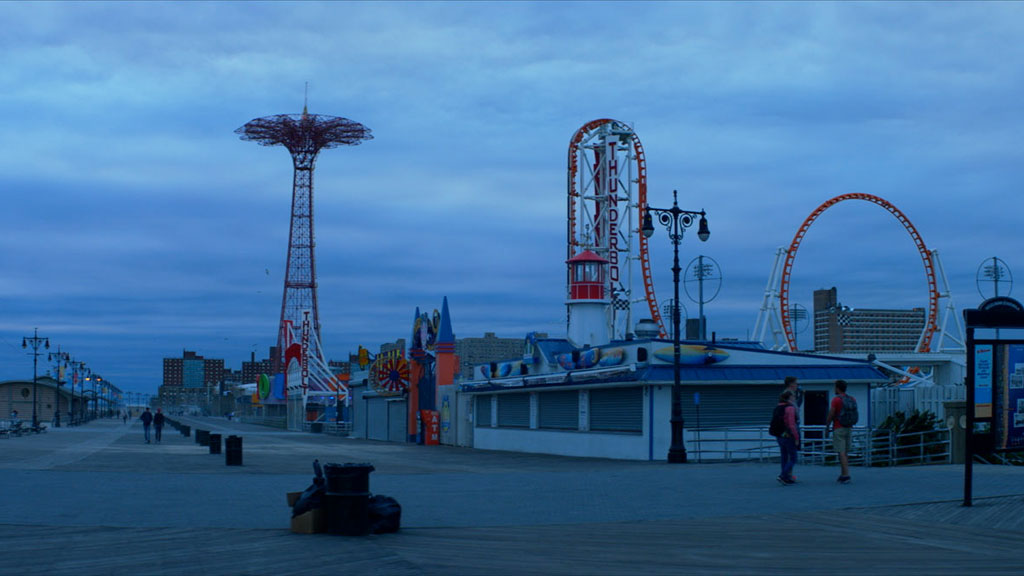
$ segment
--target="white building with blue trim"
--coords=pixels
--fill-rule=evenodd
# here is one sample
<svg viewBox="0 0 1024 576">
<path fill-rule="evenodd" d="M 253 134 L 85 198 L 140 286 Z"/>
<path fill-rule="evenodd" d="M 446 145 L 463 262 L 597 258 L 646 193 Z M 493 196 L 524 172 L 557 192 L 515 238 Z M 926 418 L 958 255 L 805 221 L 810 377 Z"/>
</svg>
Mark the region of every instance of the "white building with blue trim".
<svg viewBox="0 0 1024 576">
<path fill-rule="evenodd" d="M 472 375 L 464 375 L 458 391 L 464 396 L 459 424 L 472 433 L 459 436 L 474 448 L 624 459 L 664 460 L 671 442 L 672 389 L 675 384 L 673 342 L 657 337 L 610 341 L 607 321 L 610 310 L 604 273 L 608 261 L 591 251 L 584 251 L 568 260 L 567 339 L 539 339 L 528 335 L 523 358 L 477 366 Z M 786 376 L 796 376 L 805 393 L 800 416 L 805 425 L 824 425 L 835 381 L 846 380 L 849 392 L 866 408 L 860 422 L 870 422 L 870 387 L 890 380 L 867 361 L 766 350 L 760 343 L 688 341 L 680 346 L 680 383 L 686 443 L 697 429 L 766 427 Z M 638 328 L 637 334 L 651 334 Z"/>
<path fill-rule="evenodd" d="M 464 402 L 460 425 L 471 427 L 471 444 L 474 448 L 638 460 L 664 460 L 670 444 L 671 390 L 674 382 L 671 341 L 659 339 L 635 339 L 576 349 L 567 339 L 528 339 L 525 358 L 478 366 L 457 388 L 469 400 Z M 771 351 L 754 342 L 688 342 L 681 346 L 681 395 L 688 450 L 695 439 L 695 429 L 766 427 L 787 375 L 797 377 L 805 395 L 800 417 L 804 425 L 824 425 L 835 381 L 842 378 L 861 407 L 861 424 L 870 422 L 870 386 L 890 381 L 888 377 L 866 361 L 817 355 Z"/>
</svg>

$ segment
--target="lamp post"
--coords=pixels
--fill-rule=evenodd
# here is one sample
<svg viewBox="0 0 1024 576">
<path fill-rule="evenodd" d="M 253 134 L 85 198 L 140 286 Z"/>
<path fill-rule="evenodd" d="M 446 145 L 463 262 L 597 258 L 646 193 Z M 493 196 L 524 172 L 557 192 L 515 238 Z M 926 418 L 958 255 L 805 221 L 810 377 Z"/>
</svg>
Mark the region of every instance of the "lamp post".
<svg viewBox="0 0 1024 576">
<path fill-rule="evenodd" d="M 58 429 L 61 425 L 61 414 L 60 405 L 62 380 L 63 372 L 67 367 L 69 359 L 69 354 L 60 350 L 59 345 L 57 352 L 48 355 L 48 360 L 56 363 L 55 368 L 56 375 L 57 389 L 55 408 L 54 426 Z"/>
<path fill-rule="evenodd" d="M 674 302 L 672 313 L 673 329 L 674 381 L 672 389 L 671 421 L 671 443 L 667 458 L 669 463 L 686 463 L 687 455 L 683 439 L 683 428 L 684 422 L 682 414 L 680 384 L 681 375 L 680 368 L 680 322 L 679 299 L 679 276 L 681 269 L 679 263 L 679 246 L 686 228 L 691 227 L 699 214 L 698 239 L 706 242 L 710 235 L 704 210 L 697 212 L 679 209 L 677 201 L 677 191 L 673 189 L 673 205 L 668 210 L 644 206 L 642 232 L 646 238 L 652 237 L 654 230 L 652 214 L 658 218 L 658 222 L 667 229 L 673 248 L 674 258 L 673 262 Z"/>
<path fill-rule="evenodd" d="M 91 370 L 87 368 L 85 362 L 78 362 L 80 376 L 78 377 L 80 394 L 79 395 L 79 416 L 78 420 L 80 424 L 84 422 L 85 412 L 85 382 L 89 377 Z"/>
<path fill-rule="evenodd" d="M 96 419 L 98 416 L 98 408 L 97 385 L 102 379 L 99 375 L 93 374 L 92 381 L 92 409 L 90 415 L 90 419 Z"/>
<path fill-rule="evenodd" d="M 40 346 L 44 346 L 48 350 L 49 344 L 48 338 L 42 337 L 38 337 L 38 328 L 35 328 L 33 337 L 23 337 L 22 347 L 26 349 L 31 346 L 33 358 L 33 428 L 37 429 L 39 425 L 37 407 L 37 368 L 38 358 L 41 353 L 39 351 Z"/>
<path fill-rule="evenodd" d="M 69 385 L 70 396 L 68 414 L 68 426 L 74 426 L 76 423 L 74 415 L 75 388 L 78 381 L 79 362 L 69 356 L 68 364 L 71 369 L 71 377 Z"/>
</svg>

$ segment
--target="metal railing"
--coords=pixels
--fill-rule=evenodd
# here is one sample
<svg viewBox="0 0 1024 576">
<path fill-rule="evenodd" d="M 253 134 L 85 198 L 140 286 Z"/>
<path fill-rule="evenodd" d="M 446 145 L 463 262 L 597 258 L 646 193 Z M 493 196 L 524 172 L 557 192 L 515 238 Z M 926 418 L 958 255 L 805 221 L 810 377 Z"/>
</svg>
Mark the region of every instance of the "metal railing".
<svg viewBox="0 0 1024 576">
<path fill-rule="evenodd" d="M 319 433 L 337 435 L 349 435 L 352 428 L 351 422 L 319 421 L 307 421 L 303 423 L 303 430 L 307 432 L 317 431 Z"/>
<path fill-rule="evenodd" d="M 283 416 L 277 417 L 255 416 L 248 416 L 244 415 L 237 418 L 243 423 L 260 425 L 277 428 L 286 429 L 287 427 L 287 418 Z"/>
<path fill-rule="evenodd" d="M 911 464 L 949 463 L 951 459 L 950 431 L 945 428 L 913 433 L 899 434 L 885 429 L 859 428 L 854 427 L 851 436 L 851 450 L 848 456 L 850 465 L 881 466 Z M 731 428 L 695 429 L 687 430 L 687 443 L 690 448 L 690 459 L 694 461 L 725 462 L 774 460 L 780 456 L 776 438 L 768 434 L 767 427 L 736 427 Z M 824 426 L 809 426 L 802 429 L 800 461 L 805 464 L 834 464 L 839 460 L 833 449 L 831 437 L 826 437 Z"/>
</svg>

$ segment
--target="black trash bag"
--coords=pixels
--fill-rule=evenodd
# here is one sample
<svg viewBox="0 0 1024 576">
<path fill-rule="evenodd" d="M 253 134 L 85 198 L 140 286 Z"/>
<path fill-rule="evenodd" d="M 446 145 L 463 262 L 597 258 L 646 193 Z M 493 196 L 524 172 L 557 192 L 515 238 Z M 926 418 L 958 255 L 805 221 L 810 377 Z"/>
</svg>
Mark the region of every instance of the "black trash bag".
<svg viewBox="0 0 1024 576">
<path fill-rule="evenodd" d="M 313 463 L 315 475 L 312 483 L 300 496 L 293 507 L 292 518 L 314 509 L 324 508 L 324 496 L 326 493 L 326 483 L 320 463 L 316 458 Z"/>
<path fill-rule="evenodd" d="M 370 497 L 368 508 L 369 531 L 374 534 L 391 533 L 396 532 L 400 529 L 401 515 L 401 506 L 395 499 L 389 496 L 381 495 L 374 495 Z"/>
</svg>

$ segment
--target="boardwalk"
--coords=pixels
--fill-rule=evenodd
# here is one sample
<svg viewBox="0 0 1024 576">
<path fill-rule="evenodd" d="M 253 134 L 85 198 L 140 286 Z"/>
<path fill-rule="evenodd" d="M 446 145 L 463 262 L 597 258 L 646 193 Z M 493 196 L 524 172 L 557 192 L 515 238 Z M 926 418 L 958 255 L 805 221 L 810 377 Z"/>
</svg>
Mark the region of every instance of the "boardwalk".
<svg viewBox="0 0 1024 576">
<path fill-rule="evenodd" d="M 227 467 L 219 457 L 169 429 L 162 444 L 143 445 L 139 428 L 108 420 L 40 435 L 0 441 L 0 488 L 5 496 L 0 514 L 1 574 L 879 574 L 1024 574 L 1024 469 L 978 466 L 975 507 L 961 507 L 962 468 L 953 466 L 876 469 L 855 468 L 853 485 L 835 485 L 835 468 L 798 467 L 799 485 L 785 488 L 774 483 L 775 466 L 751 464 L 674 465 L 486 452 L 458 448 L 409 446 L 279 431 L 210 419 L 192 425 L 244 437 L 244 467 Z M 284 494 L 309 485 L 314 457 L 326 462 L 372 462 L 371 491 L 393 496 L 403 505 L 403 527 L 400 533 L 359 538 L 291 534 Z"/>
</svg>

